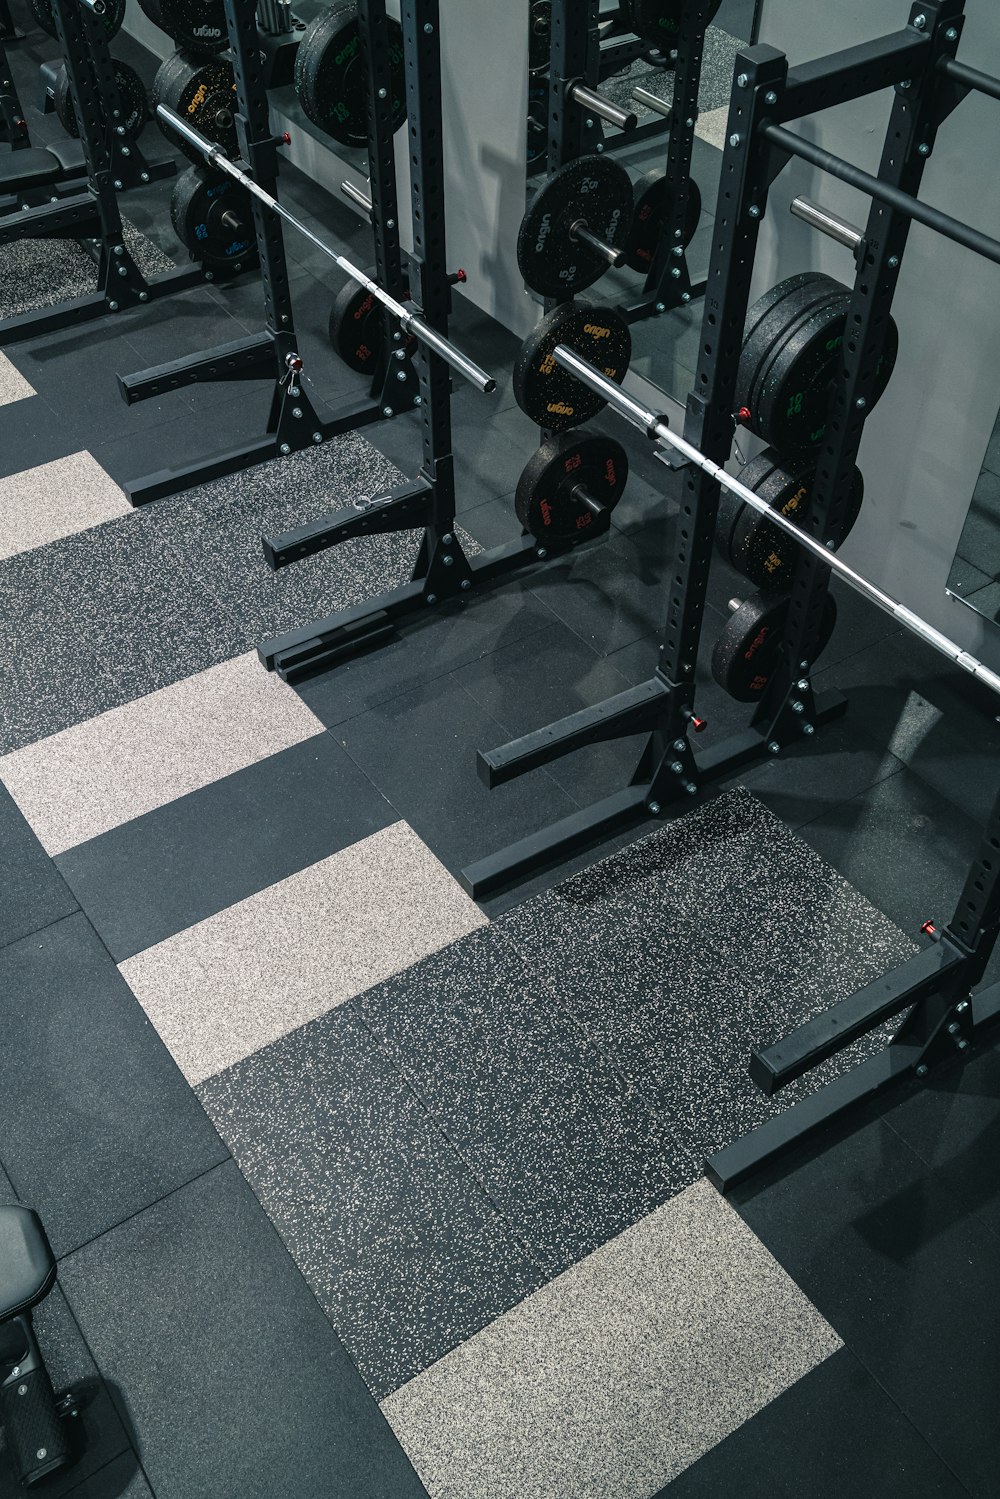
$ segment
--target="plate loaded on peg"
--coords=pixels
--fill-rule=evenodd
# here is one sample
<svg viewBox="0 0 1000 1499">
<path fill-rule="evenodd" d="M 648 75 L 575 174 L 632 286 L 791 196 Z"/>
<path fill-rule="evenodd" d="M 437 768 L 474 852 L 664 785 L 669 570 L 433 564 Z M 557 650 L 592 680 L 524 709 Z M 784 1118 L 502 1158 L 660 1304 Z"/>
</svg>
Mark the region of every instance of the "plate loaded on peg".
<svg viewBox="0 0 1000 1499">
<path fill-rule="evenodd" d="M 534 72 L 544 71 L 550 64 L 552 0 L 531 0 L 529 26 L 529 71 Z"/>
<path fill-rule="evenodd" d="M 630 227 L 633 200 L 631 182 L 626 171 L 609 157 L 595 155 L 576 158 L 556 171 L 536 193 L 522 221 L 517 242 L 517 261 L 524 282 L 541 297 L 569 298 L 590 286 L 611 267 L 624 264 L 623 246 Z"/>
<path fill-rule="evenodd" d="M 666 177 L 663 171 L 655 169 L 638 180 L 634 187 L 634 210 L 630 228 L 624 243 L 625 264 L 634 271 L 645 273 L 651 271 L 660 242 L 663 222 L 669 208 Z M 697 183 L 691 177 L 688 187 L 688 210 L 681 245 L 686 248 L 697 230 L 701 215 L 702 199 Z"/>
<path fill-rule="evenodd" d="M 716 682 L 738 702 L 756 702 L 761 698 L 781 659 L 781 647 L 790 604 L 789 596 L 760 592 L 742 602 L 734 599 L 730 603 L 731 617 L 713 649 L 711 669 Z M 826 594 L 820 639 L 816 652 L 817 658 L 828 644 L 836 623 L 836 604 L 832 595 Z"/>
<path fill-rule="evenodd" d="M 679 31 L 686 0 L 622 0 L 622 18 L 628 28 L 643 40 L 662 47 L 670 48 Z M 709 6 L 707 21 L 712 21 L 722 1 L 716 0 L 714 4 Z"/>
<path fill-rule="evenodd" d="M 154 77 L 151 96 L 154 113 L 161 103 L 185 119 L 194 129 L 218 145 L 233 161 L 240 155 L 235 123 L 236 101 L 234 72 L 231 62 L 221 57 L 206 58 L 178 50 L 162 64 Z M 165 136 L 193 161 L 201 162 L 201 154 L 156 116 Z"/>
<path fill-rule="evenodd" d="M 588 539 L 607 531 L 613 510 L 624 490 L 628 475 L 627 455 L 620 443 L 602 434 L 580 430 L 556 435 L 542 444 L 523 470 L 515 495 L 515 511 L 522 526 L 538 541 L 556 546 Z"/>
<path fill-rule="evenodd" d="M 851 293 L 845 285 L 822 273 L 808 272 L 789 278 L 772 288 L 750 309 L 738 371 L 736 400 L 742 422 L 789 458 L 815 454 L 824 438 L 833 387 L 843 363 L 842 352 Z M 893 371 L 898 348 L 897 327 L 890 317 L 870 410 L 884 392 Z"/>
<path fill-rule="evenodd" d="M 225 15 L 225 0 L 139 0 L 140 6 L 148 19 L 171 37 L 179 48 L 202 53 L 214 53 L 228 48 L 228 32 Z"/>
<path fill-rule="evenodd" d="M 796 541 L 731 492 L 720 493 L 715 542 L 721 555 L 758 587 L 779 593 L 792 586 L 795 566 L 803 551 Z M 765 449 L 739 471 L 739 480 L 788 519 L 802 526 L 807 520 L 815 474 L 814 461 L 807 460 L 785 463 L 775 449 Z M 855 468 L 846 520 L 835 540 L 838 548 L 846 539 L 859 517 L 864 495 L 864 482 L 860 470 Z"/>
<path fill-rule="evenodd" d="M 125 17 L 126 0 L 105 0 L 105 7 L 99 16 L 110 38 L 114 37 L 121 28 Z M 51 37 L 57 36 L 56 27 L 52 12 L 51 0 L 30 0 L 30 9 L 38 25 Z"/>
<path fill-rule="evenodd" d="M 528 96 L 528 106 L 526 160 L 528 172 L 533 170 L 546 159 L 548 148 L 549 88 L 546 81 L 533 80 L 529 83 Z"/>
<path fill-rule="evenodd" d="M 124 112 L 116 128 L 120 127 L 122 139 L 128 142 L 134 141 L 142 131 L 150 113 L 149 101 L 141 79 L 134 69 L 127 64 L 114 59 L 114 75 Z M 75 139 L 79 133 L 66 67 L 64 63 L 56 73 L 53 85 L 53 103 L 56 115 L 66 132 Z"/>
<path fill-rule="evenodd" d="M 519 407 L 540 427 L 557 433 L 583 424 L 602 410 L 607 402 L 558 365 L 552 355 L 558 345 L 565 344 L 619 385 L 627 372 L 631 356 L 631 335 L 627 323 L 613 308 L 567 303 L 551 310 L 524 341 L 513 370 L 513 391 Z"/>
<path fill-rule="evenodd" d="M 356 4 L 342 4 L 320 13 L 304 31 L 296 53 L 293 87 L 308 118 L 341 145 L 365 148 L 368 143 L 367 75 L 362 52 L 362 41 Z M 398 22 L 390 19 L 388 25 L 388 37 L 394 129 L 399 129 L 406 117 L 402 30 Z"/>
<path fill-rule="evenodd" d="M 228 177 L 213 173 L 200 166 L 192 166 L 177 178 L 171 199 L 171 219 L 175 232 L 195 260 L 200 261 L 207 272 L 236 274 L 255 265 L 259 259 L 253 223 L 251 195 L 245 187 Z"/>
</svg>

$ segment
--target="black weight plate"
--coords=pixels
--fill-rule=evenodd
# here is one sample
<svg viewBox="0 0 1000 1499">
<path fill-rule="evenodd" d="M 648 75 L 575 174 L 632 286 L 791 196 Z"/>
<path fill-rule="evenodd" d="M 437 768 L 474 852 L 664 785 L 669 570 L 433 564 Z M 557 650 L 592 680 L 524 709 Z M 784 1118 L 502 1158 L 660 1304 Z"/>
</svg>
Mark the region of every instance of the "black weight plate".
<svg viewBox="0 0 1000 1499">
<path fill-rule="evenodd" d="M 623 244 L 629 228 L 632 210 L 632 186 L 626 170 L 608 156 L 583 156 L 564 165 L 538 190 L 523 218 L 517 241 L 517 262 L 525 283 L 540 296 L 565 298 L 574 295 L 593 284 L 610 267 L 599 253 L 572 238 L 572 228 L 583 221 L 592 234 L 617 248 Z"/>
<path fill-rule="evenodd" d="M 354 281 L 347 283 L 336 297 L 329 320 L 329 337 L 334 349 L 347 366 L 371 377 L 383 364 L 385 345 L 385 323 L 383 306 L 373 294 Z M 414 351 L 418 340 L 412 335 L 406 335 L 401 345 L 408 354 Z M 367 272 L 373 281 L 376 274 L 374 267 Z M 404 290 L 404 299 L 410 297 L 407 286 Z"/>
<path fill-rule="evenodd" d="M 133 142 L 141 132 L 149 115 L 149 102 L 141 79 L 134 69 L 116 58 L 113 63 L 115 80 L 122 105 L 122 118 L 113 121 L 116 128 L 120 125 L 124 128 L 123 141 Z M 64 63 L 56 73 L 53 89 L 53 101 L 55 112 L 60 122 L 69 135 L 76 138 L 79 133 L 66 67 Z"/>
<path fill-rule="evenodd" d="M 602 410 L 607 402 L 557 363 L 552 353 L 559 344 L 565 344 L 619 385 L 625 377 L 631 356 L 631 336 L 627 323 L 614 309 L 577 304 L 560 305 L 547 314 L 523 343 L 513 370 L 513 391 L 519 407 L 539 426 L 557 433 L 581 425 Z"/>
<path fill-rule="evenodd" d="M 675 46 L 680 27 L 685 0 L 623 0 L 622 16 L 627 28 L 641 38 L 654 44 L 663 49 L 668 49 Z M 709 23 L 718 11 L 721 0 L 709 6 L 706 19 Z"/>
<path fill-rule="evenodd" d="M 160 29 L 163 29 L 163 22 L 160 7 L 158 0 L 138 0 L 140 8 L 149 20 Z"/>
<path fill-rule="evenodd" d="M 320 13 L 305 30 L 296 52 L 294 75 L 294 87 L 304 110 L 311 121 L 341 144 L 358 148 L 368 144 L 367 70 L 365 66 L 357 9 L 354 4 L 345 4 Z M 392 97 L 392 117 L 394 129 L 399 129 L 406 117 L 402 32 L 398 22 L 389 20 L 388 43 Z"/>
<path fill-rule="evenodd" d="M 104 13 L 100 18 L 109 38 L 115 36 L 121 28 L 124 20 L 126 0 L 106 0 L 106 7 Z M 49 36 L 53 37 L 57 35 L 51 0 L 30 0 L 30 8 L 37 23 Z"/>
<path fill-rule="evenodd" d="M 666 178 L 661 170 L 655 169 L 638 180 L 634 187 L 634 210 L 630 228 L 623 246 L 629 268 L 640 273 L 651 271 L 660 240 L 663 222 L 669 208 Z M 687 246 L 695 234 L 700 220 L 702 205 L 700 190 L 693 178 L 689 178 L 688 205 L 684 228 L 683 247 Z"/>
<path fill-rule="evenodd" d="M 729 490 L 721 490 L 718 504 L 716 524 L 716 546 L 719 553 L 729 562 L 733 562 L 732 543 L 734 530 L 746 507 L 744 502 Z M 756 493 L 779 464 L 780 460 L 773 450 L 766 449 L 741 469 L 739 477 L 742 482 Z"/>
<path fill-rule="evenodd" d="M 714 679 L 732 698 L 742 702 L 755 702 L 760 699 L 781 659 L 781 645 L 789 607 L 788 596 L 759 593 L 745 601 L 731 617 L 713 650 L 711 668 Z M 820 640 L 816 653 L 817 658 L 828 643 L 836 622 L 836 607 L 833 596 L 826 594 Z"/>
<path fill-rule="evenodd" d="M 792 537 L 770 524 L 765 517 L 748 505 L 742 504 L 732 531 L 729 553 L 732 564 L 758 587 L 777 593 L 790 588 L 801 549 Z M 771 473 L 757 482 L 740 475 L 741 480 L 771 506 L 797 524 L 804 524 L 812 500 L 815 472 L 812 461 L 784 466 L 776 451 L 766 450 L 775 460 Z M 836 539 L 838 547 L 846 540 L 858 518 L 864 496 L 864 482 L 860 470 L 855 467 L 845 520 Z"/>
<path fill-rule="evenodd" d="M 627 453 L 617 441 L 601 434 L 579 431 L 560 434 L 542 444 L 523 470 L 515 495 L 515 510 L 520 523 L 536 540 L 554 545 L 578 541 L 604 532 L 610 523 L 610 515 L 623 492 L 628 476 Z"/>
<path fill-rule="evenodd" d="M 824 439 L 834 386 L 843 365 L 843 346 L 850 296 L 846 290 L 804 316 L 776 348 L 759 373 L 753 406 L 755 429 L 788 458 L 814 454 Z M 869 408 L 873 409 L 889 381 L 895 362 L 899 342 L 896 327 L 890 318 L 876 386 Z"/>
<path fill-rule="evenodd" d="M 235 120 L 237 105 L 233 67 L 229 60 L 219 57 L 208 58 L 179 50 L 163 63 L 154 77 L 151 94 L 153 113 L 161 103 L 165 105 L 206 138 L 218 145 L 229 159 L 234 160 L 240 155 Z M 192 160 L 199 163 L 204 159 L 199 151 L 174 132 L 168 124 L 156 118 L 166 138 Z"/>
<path fill-rule="evenodd" d="M 532 171 L 546 159 L 548 145 L 549 89 L 546 83 L 529 85 L 526 160 L 528 172 Z"/>
<path fill-rule="evenodd" d="M 768 290 L 753 306 L 748 313 L 737 377 L 736 394 L 737 406 L 750 410 L 753 425 L 754 398 L 760 371 L 775 347 L 783 341 L 791 324 L 805 312 L 844 290 L 842 284 L 821 272 L 806 272 L 785 279 Z"/>
<path fill-rule="evenodd" d="M 213 174 L 195 165 L 182 173 L 176 181 L 171 202 L 171 219 L 175 232 L 191 253 L 207 270 L 235 272 L 256 264 L 258 257 L 252 210 L 252 199 L 245 187 L 227 176 Z"/>
<path fill-rule="evenodd" d="M 192 52 L 212 54 L 226 49 L 229 43 L 224 0 L 154 0 L 160 17 L 155 23 L 172 37 L 178 47 Z"/>
<path fill-rule="evenodd" d="M 551 0 L 531 0 L 529 22 L 529 71 L 537 72 L 549 67 L 550 58 L 551 15 L 552 7 Z"/>
</svg>

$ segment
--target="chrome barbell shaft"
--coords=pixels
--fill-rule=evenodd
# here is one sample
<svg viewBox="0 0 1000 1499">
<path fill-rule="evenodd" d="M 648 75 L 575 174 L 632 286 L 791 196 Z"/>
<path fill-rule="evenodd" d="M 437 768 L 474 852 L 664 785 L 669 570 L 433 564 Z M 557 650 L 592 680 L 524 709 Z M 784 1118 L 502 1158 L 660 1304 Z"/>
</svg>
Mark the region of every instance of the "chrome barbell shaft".
<svg viewBox="0 0 1000 1499">
<path fill-rule="evenodd" d="M 791 537 L 855 590 L 959 667 L 1000 695 L 1000 676 L 928 622 L 845 563 L 828 548 L 785 517 L 738 479 L 733 477 L 685 439 L 672 431 L 664 414 L 655 412 L 633 399 L 615 383 L 566 346 L 561 344 L 552 352 L 556 362 L 575 376 L 591 390 L 605 398 L 617 413 L 655 440 L 675 449 L 703 472 Z"/>
<path fill-rule="evenodd" d="M 224 173 L 240 183 L 254 196 L 288 223 L 337 264 L 346 274 L 373 294 L 399 321 L 403 328 L 440 357 L 452 368 L 484 393 L 496 391 L 496 380 L 484 371 L 420 316 L 409 311 L 354 265 L 313 232 L 226 156 L 221 149 L 192 128 L 172 110 L 162 104 L 157 107 L 158 116 L 202 154 L 208 165 Z"/>
</svg>

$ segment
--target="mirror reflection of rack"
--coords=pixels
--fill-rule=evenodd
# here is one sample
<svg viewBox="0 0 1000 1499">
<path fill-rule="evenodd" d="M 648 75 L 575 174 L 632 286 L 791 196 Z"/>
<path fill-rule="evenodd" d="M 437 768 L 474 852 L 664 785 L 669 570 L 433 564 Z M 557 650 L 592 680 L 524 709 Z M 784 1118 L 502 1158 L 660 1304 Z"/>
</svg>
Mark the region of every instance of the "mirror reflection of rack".
<svg viewBox="0 0 1000 1499">
<path fill-rule="evenodd" d="M 947 592 L 993 623 L 1000 624 L 1000 415 L 998 415 L 972 499 L 947 584 Z"/>
</svg>

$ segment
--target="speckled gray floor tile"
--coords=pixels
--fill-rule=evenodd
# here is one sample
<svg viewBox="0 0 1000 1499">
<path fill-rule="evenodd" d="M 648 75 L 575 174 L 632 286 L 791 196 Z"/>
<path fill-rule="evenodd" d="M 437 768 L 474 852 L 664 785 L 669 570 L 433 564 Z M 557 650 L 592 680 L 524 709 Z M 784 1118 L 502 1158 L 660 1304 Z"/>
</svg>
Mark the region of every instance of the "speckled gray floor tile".
<svg viewBox="0 0 1000 1499">
<path fill-rule="evenodd" d="M 699 109 L 702 114 L 728 104 L 732 88 L 733 64 L 737 52 L 748 44 L 713 25 L 707 30 L 699 92 Z M 670 104 L 673 97 L 673 73 L 659 69 L 651 69 L 640 60 L 622 73 L 603 81 L 600 90 L 616 103 L 628 105 L 634 87 L 639 86 Z"/>
<path fill-rule="evenodd" d="M 197 1092 L 375 1395 L 381 1396 L 398 1387 L 536 1288 L 542 1279 L 517 1236 L 473 1178 L 463 1160 L 431 1120 L 351 1007 L 326 1015 L 207 1082 Z"/>
<path fill-rule="evenodd" d="M 281 530 L 400 482 L 400 472 L 357 433 L 222 480 L 8 560 L 0 568 L 0 684 L 6 709 L 0 728 L 0 753 L 7 753 L 255 648 L 264 636 L 307 623 L 319 615 L 360 602 L 410 579 L 419 541 L 417 532 L 361 539 L 273 575 L 260 550 L 260 532 Z"/>
<path fill-rule="evenodd" d="M 0 776 L 48 853 L 55 855 L 323 731 L 321 722 L 279 679 L 264 671 L 255 653 L 247 653 L 0 758 Z"/>
<path fill-rule="evenodd" d="M 698 1183 L 558 1277 L 382 1403 L 387 1417 L 433 1499 L 646 1499 L 842 1345 L 834 1332 L 728 1204 L 705 1183 Z"/>
<path fill-rule="evenodd" d="M 0 480 L 0 561 L 130 513 L 131 508 L 123 492 L 107 475 L 90 453 L 84 451 L 60 458 Z"/>
<path fill-rule="evenodd" d="M 97 285 L 97 266 L 83 248 L 74 240 L 26 240 L 4 245 L 4 274 L 0 296 L 0 318 L 12 317 L 93 292 Z M 174 263 L 128 221 L 123 219 L 123 237 L 141 271 L 148 276 L 168 271 Z"/>
<path fill-rule="evenodd" d="M 23 377 L 6 355 L 0 354 L 0 405 L 7 405 L 34 395 L 35 391 L 28 381 Z"/>
<path fill-rule="evenodd" d="M 396 823 L 120 963 L 121 972 L 190 1083 L 198 1083 L 485 923 L 482 913 L 405 823 Z"/>
</svg>

